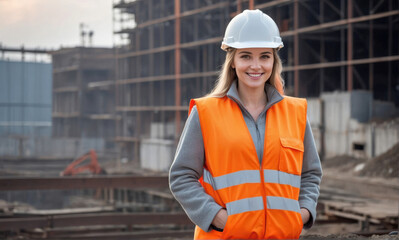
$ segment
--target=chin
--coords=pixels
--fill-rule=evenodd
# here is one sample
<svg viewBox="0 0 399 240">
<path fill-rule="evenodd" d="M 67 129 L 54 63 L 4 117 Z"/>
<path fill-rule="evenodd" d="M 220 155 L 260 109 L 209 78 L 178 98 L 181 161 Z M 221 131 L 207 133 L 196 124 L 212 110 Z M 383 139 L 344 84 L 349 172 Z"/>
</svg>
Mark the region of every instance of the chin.
<svg viewBox="0 0 399 240">
<path fill-rule="evenodd" d="M 254 88 L 264 87 L 264 86 L 267 81 L 258 81 L 256 82 L 250 82 L 247 84 L 245 84 L 249 87 Z"/>
</svg>

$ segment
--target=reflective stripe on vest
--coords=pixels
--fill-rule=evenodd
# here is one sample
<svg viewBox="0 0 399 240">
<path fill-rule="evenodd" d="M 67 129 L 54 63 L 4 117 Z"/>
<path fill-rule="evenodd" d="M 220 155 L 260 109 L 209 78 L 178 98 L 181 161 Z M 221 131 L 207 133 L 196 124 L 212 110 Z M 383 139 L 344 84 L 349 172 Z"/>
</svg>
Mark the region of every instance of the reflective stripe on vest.
<svg viewBox="0 0 399 240">
<path fill-rule="evenodd" d="M 275 170 L 264 170 L 265 182 L 268 183 L 273 183 L 284 184 L 289 185 L 293 187 L 300 188 L 300 184 L 301 178 L 300 176 L 283 172 Z"/>
<path fill-rule="evenodd" d="M 238 200 L 226 204 L 228 215 L 232 215 L 252 211 L 264 210 L 262 197 L 247 198 Z M 283 210 L 296 212 L 300 213 L 300 209 L 299 206 L 298 201 L 292 199 L 280 197 L 267 196 L 267 208 L 275 210 Z"/>
<path fill-rule="evenodd" d="M 215 190 L 219 190 L 225 188 L 234 186 L 247 183 L 261 183 L 259 170 L 245 170 L 232 173 L 224 175 L 217 177 L 213 177 L 210 172 L 205 169 L 204 170 L 204 182 L 205 182 L 211 185 Z"/>
<path fill-rule="evenodd" d="M 267 199 L 267 207 L 268 209 L 283 210 L 291 211 L 300 213 L 300 210 L 298 201 L 292 199 L 280 197 L 268 196 Z"/>
<path fill-rule="evenodd" d="M 260 177 L 259 170 L 244 170 L 224 175 L 217 177 L 213 177 L 208 170 L 204 169 L 204 173 L 203 174 L 204 178 L 204 182 L 210 184 L 215 190 L 219 190 L 225 188 L 247 183 L 260 183 Z M 300 188 L 300 183 L 301 177 L 297 175 L 287 173 L 276 170 L 264 170 L 265 183 L 273 183 L 289 185 L 296 188 Z"/>
<path fill-rule="evenodd" d="M 263 210 L 264 209 L 263 204 L 263 200 L 261 196 L 259 197 L 247 198 L 227 203 L 226 206 L 226 210 L 227 208 L 228 215 L 232 215 L 251 211 Z"/>
</svg>

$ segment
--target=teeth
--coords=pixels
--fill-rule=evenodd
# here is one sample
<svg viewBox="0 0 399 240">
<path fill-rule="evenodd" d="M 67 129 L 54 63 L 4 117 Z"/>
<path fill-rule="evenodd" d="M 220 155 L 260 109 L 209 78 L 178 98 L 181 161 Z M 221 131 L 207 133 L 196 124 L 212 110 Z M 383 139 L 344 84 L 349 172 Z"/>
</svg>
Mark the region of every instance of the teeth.
<svg viewBox="0 0 399 240">
<path fill-rule="evenodd" d="M 257 74 L 252 74 L 248 73 L 249 76 L 254 77 L 260 77 L 261 75 L 261 73 Z"/>
</svg>

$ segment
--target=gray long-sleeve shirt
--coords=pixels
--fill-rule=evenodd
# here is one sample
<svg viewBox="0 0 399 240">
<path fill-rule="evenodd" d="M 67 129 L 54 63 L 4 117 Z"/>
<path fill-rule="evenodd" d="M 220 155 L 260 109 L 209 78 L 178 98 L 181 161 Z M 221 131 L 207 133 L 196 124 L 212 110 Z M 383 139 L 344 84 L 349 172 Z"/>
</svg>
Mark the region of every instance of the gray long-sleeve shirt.
<svg viewBox="0 0 399 240">
<path fill-rule="evenodd" d="M 205 192 L 198 180 L 203 174 L 205 155 L 204 145 L 198 113 L 196 107 L 194 106 L 187 120 L 176 151 L 175 158 L 170 170 L 169 178 L 170 188 L 174 196 L 179 202 L 191 220 L 202 229 L 206 231 L 210 231 L 210 226 L 216 214 L 222 207 L 215 202 L 212 197 Z M 309 121 L 307 121 L 304 140 L 304 150 L 299 201 L 300 207 L 308 209 L 311 215 L 311 219 L 305 224 L 304 228 L 310 228 L 314 223 L 316 216 L 316 206 L 319 193 L 319 185 L 322 177 L 322 173 L 320 161 L 315 144 Z M 275 104 L 284 99 L 272 85 L 266 83 L 266 90 L 268 101 L 266 106 L 255 122 L 250 113 L 246 110 L 239 97 L 236 82 L 234 82 L 228 91 L 227 96 L 237 102 L 242 112 L 246 124 L 249 130 L 256 149 L 259 161 L 261 162 L 263 153 L 266 115 L 268 109 Z"/>
</svg>

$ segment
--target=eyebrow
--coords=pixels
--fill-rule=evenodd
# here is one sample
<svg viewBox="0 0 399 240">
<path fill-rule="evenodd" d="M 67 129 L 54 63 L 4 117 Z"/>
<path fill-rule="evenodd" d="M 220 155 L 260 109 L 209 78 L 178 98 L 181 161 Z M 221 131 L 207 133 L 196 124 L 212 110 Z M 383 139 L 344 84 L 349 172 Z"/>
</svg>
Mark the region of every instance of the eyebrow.
<svg viewBox="0 0 399 240">
<path fill-rule="evenodd" d="M 243 51 L 238 54 L 252 54 L 252 53 L 247 51 Z M 262 52 L 261 55 L 266 54 L 272 54 L 272 53 L 268 51 L 266 52 Z"/>
</svg>

